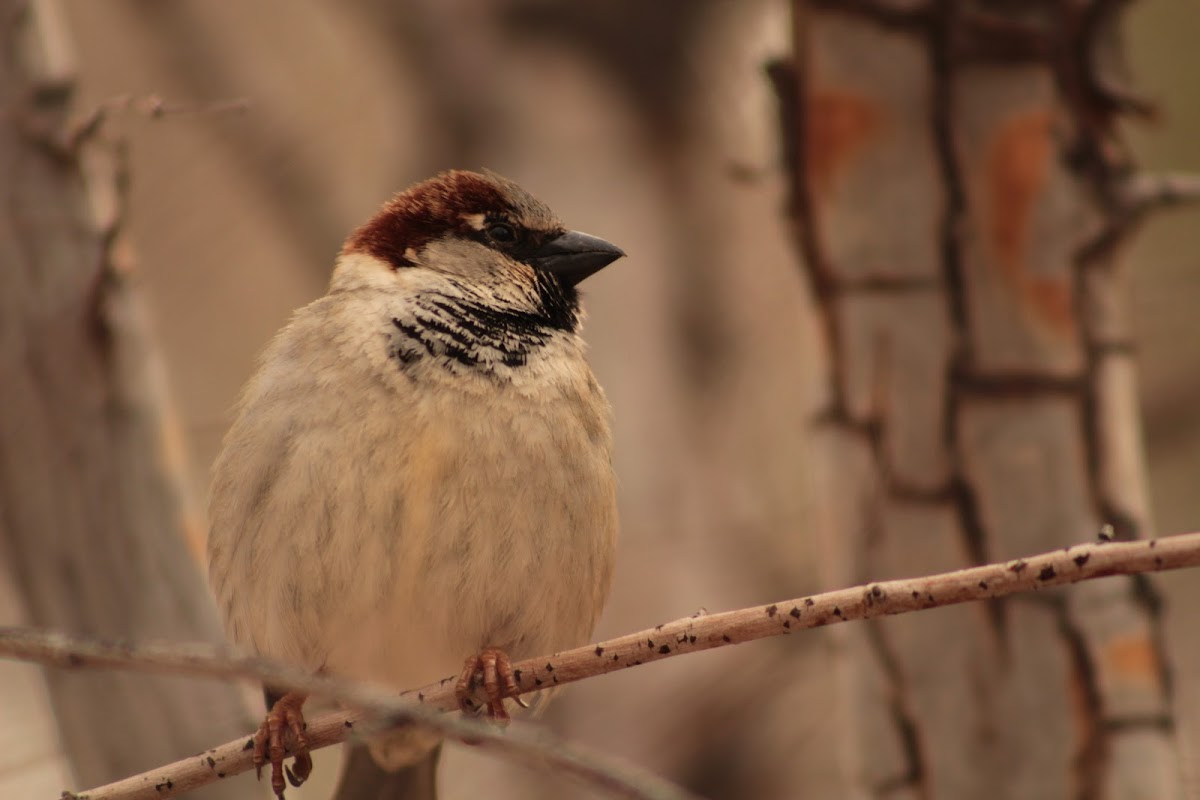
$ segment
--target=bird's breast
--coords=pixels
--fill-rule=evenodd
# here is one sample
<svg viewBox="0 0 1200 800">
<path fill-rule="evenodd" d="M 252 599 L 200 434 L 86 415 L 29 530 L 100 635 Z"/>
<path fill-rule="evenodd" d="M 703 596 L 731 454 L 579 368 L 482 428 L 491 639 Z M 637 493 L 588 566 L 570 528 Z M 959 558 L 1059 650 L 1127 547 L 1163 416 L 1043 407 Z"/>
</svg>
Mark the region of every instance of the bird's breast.
<svg viewBox="0 0 1200 800">
<path fill-rule="evenodd" d="M 353 545 L 350 550 L 374 554 L 360 568 L 374 572 L 370 581 L 347 574 L 346 591 L 357 595 L 345 606 L 394 634 L 382 642 L 370 624 L 359 624 L 363 640 L 332 648 L 329 668 L 405 686 L 439 678 L 458 668 L 463 658 L 485 646 L 503 646 L 517 658 L 585 643 L 600 611 L 611 573 L 616 531 L 615 501 L 606 404 L 585 366 L 576 381 L 555 380 L 540 393 L 514 387 L 486 395 L 439 382 L 415 393 L 411 407 L 387 427 L 369 435 L 376 458 L 359 480 L 387 488 L 371 491 L 369 523 L 344 535 L 366 540 Z"/>
</svg>

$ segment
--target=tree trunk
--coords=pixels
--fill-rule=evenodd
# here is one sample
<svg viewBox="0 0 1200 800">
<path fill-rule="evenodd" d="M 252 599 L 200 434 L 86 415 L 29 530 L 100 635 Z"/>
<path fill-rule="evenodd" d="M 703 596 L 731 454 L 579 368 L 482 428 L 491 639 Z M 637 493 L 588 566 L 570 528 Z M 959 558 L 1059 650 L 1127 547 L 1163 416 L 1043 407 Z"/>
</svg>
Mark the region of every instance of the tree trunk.
<svg viewBox="0 0 1200 800">
<path fill-rule="evenodd" d="M 118 253 L 122 177 L 114 159 L 93 143 L 71 142 L 66 117 L 74 80 L 71 50 L 60 24 L 56 1 L 0 1 L 0 165 L 5 203 L 0 216 L 0 535 L 7 613 L 29 624 L 75 633 L 113 637 L 221 640 L 204 583 L 187 548 L 176 451 L 165 420 L 162 381 L 136 298 Z M 247 731 L 250 721 L 237 690 L 225 685 L 123 674 L 49 671 L 44 675 L 62 744 L 78 785 L 113 780 L 187 755 Z M 214 787 L 205 797 L 243 797 L 248 785 Z M 45 728 L 45 721 L 10 716 L 7 703 L 4 726 Z"/>
<path fill-rule="evenodd" d="M 1094 538 L 1105 523 L 1121 538 L 1146 536 L 1150 527 L 1138 424 L 1133 355 L 1117 248 L 1133 222 L 1119 182 L 1130 166 L 1112 127 L 1125 95 L 1113 84 L 1122 77 L 1116 35 L 1120 2 L 829 2 L 796 0 L 797 70 L 775 73 L 791 128 L 794 217 L 828 344 L 828 404 L 820 424 L 827 449 L 828 573 L 838 585 L 1002 560 Z M 896 798 L 1175 798 L 1183 791 L 1155 592 L 1149 580 L 1115 579 L 993 603 L 883 620 L 841 630 L 846 721 L 842 728 L 858 796 Z"/>
</svg>

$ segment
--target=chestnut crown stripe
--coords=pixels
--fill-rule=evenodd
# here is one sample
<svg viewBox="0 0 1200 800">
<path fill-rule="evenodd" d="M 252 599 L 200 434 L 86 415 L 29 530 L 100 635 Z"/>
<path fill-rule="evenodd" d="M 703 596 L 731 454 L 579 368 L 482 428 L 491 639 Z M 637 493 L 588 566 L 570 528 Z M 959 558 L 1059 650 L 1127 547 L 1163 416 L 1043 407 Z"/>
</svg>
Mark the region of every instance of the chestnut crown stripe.
<svg viewBox="0 0 1200 800">
<path fill-rule="evenodd" d="M 371 219 L 350 236 L 343 249 L 343 253 L 365 253 L 388 263 L 395 269 L 415 266 L 409 255 L 431 241 L 450 235 L 471 239 L 503 252 L 518 261 L 523 261 L 547 241 L 564 232 L 565 228 L 549 208 L 515 184 L 496 174 L 455 170 L 443 173 L 397 194 Z M 472 225 L 470 219 L 481 217 L 487 222 L 504 221 L 512 225 L 517 233 L 516 241 L 502 244 L 489 240 L 484 232 Z"/>
</svg>

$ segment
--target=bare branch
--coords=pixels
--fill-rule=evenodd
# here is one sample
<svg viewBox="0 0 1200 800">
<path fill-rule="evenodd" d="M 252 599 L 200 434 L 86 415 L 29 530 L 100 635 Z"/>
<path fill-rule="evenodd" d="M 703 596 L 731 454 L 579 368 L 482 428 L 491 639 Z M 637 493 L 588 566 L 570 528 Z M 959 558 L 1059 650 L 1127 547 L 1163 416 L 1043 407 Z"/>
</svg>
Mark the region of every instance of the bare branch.
<svg viewBox="0 0 1200 800">
<path fill-rule="evenodd" d="M 720 647 L 834 623 L 909 612 L 998 597 L 1097 578 L 1200 566 L 1200 532 L 1153 540 L 1117 543 L 1090 543 L 1022 559 L 917 578 L 886 581 L 712 615 L 700 614 L 596 644 L 559 653 L 547 658 L 525 660 L 515 665 L 522 693 L 558 685 L 686 653 Z M 446 710 L 456 707 L 450 679 L 402 694 L 402 698 L 416 699 L 428 707 Z"/>
<path fill-rule="evenodd" d="M 632 634 L 514 665 L 520 692 L 526 693 L 678 655 L 846 621 L 891 615 L 1038 590 L 1096 578 L 1200 566 L 1200 532 L 1147 541 L 1084 544 L 1027 558 L 912 579 L 887 581 L 712 615 L 702 613 Z M 414 723 L 431 727 L 452 738 L 469 738 L 529 761 L 550 765 L 632 797 L 682 797 L 684 792 L 660 781 L 570 749 L 519 724 L 504 734 L 476 721 L 443 716 L 436 712 L 457 709 L 453 677 L 397 695 L 336 679 L 306 675 L 300 670 L 202 645 L 129 645 L 11 629 L 0 629 L 0 656 L 30 660 L 61 667 L 113 667 L 214 677 L 255 679 L 277 687 L 326 696 L 358 711 L 327 714 L 309 724 L 309 736 L 316 749 L 380 727 Z M 84 800 L 133 800 L 170 797 L 251 768 L 248 738 L 230 742 L 194 757 L 112 784 L 68 797 Z"/>
</svg>

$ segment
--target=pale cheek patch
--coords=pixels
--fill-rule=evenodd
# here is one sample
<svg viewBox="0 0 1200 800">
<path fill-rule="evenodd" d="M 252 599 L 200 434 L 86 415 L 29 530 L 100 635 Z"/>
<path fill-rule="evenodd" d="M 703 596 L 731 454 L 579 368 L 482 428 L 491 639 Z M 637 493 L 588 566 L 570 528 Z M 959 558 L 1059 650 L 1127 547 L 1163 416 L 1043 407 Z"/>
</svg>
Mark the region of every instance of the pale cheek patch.
<svg viewBox="0 0 1200 800">
<path fill-rule="evenodd" d="M 470 238 L 454 237 L 447 237 L 432 241 L 426 245 L 421 254 L 421 264 L 435 271 L 464 277 L 483 285 L 491 284 L 489 278 L 506 259 L 501 255 Z"/>
</svg>

